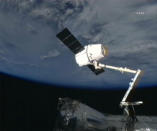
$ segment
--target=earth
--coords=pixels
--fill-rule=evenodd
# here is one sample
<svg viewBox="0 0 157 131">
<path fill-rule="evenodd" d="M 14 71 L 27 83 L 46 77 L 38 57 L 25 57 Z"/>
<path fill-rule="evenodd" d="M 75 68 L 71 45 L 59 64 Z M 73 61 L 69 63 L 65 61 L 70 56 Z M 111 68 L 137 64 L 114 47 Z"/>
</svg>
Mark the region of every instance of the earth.
<svg viewBox="0 0 157 131">
<path fill-rule="evenodd" d="M 105 72 L 97 76 L 86 67 L 80 67 L 76 64 L 74 56 L 70 50 L 66 47 L 56 38 L 56 34 L 66 27 L 72 32 L 81 43 L 83 45 L 94 43 L 103 43 L 109 50 L 109 55 L 100 62 L 114 66 L 127 67 L 133 69 L 140 69 L 144 71 L 144 74 L 138 86 L 143 87 L 153 86 L 157 85 L 156 80 L 157 73 L 156 69 L 157 65 L 157 36 L 156 38 L 157 30 L 157 0 L 85 0 L 9 0 L 0 0 L 0 72 L 30 80 L 55 85 L 78 88 L 87 88 L 116 89 L 127 88 L 130 80 L 135 76 L 126 73 L 122 74 L 119 72 L 109 70 L 105 70 Z"/>
</svg>

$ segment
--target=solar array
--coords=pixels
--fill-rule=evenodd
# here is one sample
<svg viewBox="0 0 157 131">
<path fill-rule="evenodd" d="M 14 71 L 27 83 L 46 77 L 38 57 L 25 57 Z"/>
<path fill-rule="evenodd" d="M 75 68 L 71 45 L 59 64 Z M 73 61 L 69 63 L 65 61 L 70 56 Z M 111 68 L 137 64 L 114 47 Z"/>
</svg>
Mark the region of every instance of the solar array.
<svg viewBox="0 0 157 131">
<path fill-rule="evenodd" d="M 80 51 L 84 50 L 84 48 L 80 43 L 71 33 L 66 27 L 64 30 L 57 34 L 57 36 L 70 50 L 75 54 L 79 53 Z"/>
<path fill-rule="evenodd" d="M 66 46 L 75 54 L 76 54 L 84 50 L 84 46 L 81 45 L 81 44 L 70 31 L 66 28 L 64 29 L 56 35 L 58 39 L 62 41 L 65 45 Z M 103 70 L 105 69 L 95 69 L 94 65 L 87 65 L 87 67 L 97 75 L 105 71 Z"/>
</svg>

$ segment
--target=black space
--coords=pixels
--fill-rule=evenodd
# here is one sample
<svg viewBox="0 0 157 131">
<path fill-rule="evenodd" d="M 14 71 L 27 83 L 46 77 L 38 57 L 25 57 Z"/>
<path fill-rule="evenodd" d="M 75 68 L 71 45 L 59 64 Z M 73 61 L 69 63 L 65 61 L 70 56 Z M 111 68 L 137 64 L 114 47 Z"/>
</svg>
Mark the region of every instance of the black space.
<svg viewBox="0 0 157 131">
<path fill-rule="evenodd" d="M 104 113 L 117 114 L 121 114 L 122 112 L 119 107 L 119 103 L 121 100 L 126 90 L 95 90 L 64 88 L 65 87 L 50 86 L 42 84 L 35 83 L 17 78 L 2 74 L 0 74 L 0 95 L 1 93 L 0 102 L 0 116 L 1 120 L 0 125 L 0 131 L 53 131 L 53 125 L 55 121 L 56 113 L 57 113 L 56 109 L 58 97 L 69 97 L 80 101 Z M 145 104 L 136 109 L 138 115 L 157 115 L 157 108 L 156 104 L 157 96 L 157 88 L 150 87 L 143 89 L 136 89 L 134 96 L 134 100 L 143 100 Z"/>
</svg>

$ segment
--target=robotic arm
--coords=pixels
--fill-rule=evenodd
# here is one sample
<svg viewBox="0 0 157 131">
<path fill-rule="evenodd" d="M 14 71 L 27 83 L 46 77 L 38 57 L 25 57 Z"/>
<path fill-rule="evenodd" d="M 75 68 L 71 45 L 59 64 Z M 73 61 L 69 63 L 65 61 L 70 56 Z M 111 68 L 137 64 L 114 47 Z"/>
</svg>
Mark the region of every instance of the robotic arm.
<svg viewBox="0 0 157 131">
<path fill-rule="evenodd" d="M 113 70 L 117 71 L 121 71 L 119 72 L 123 73 L 125 72 L 135 74 L 134 76 L 129 83 L 129 87 L 124 96 L 121 102 L 120 103 L 120 107 L 123 108 L 125 113 L 129 118 L 136 119 L 135 114 L 134 106 L 143 104 L 143 102 L 141 101 L 134 102 L 130 102 L 128 101 L 128 97 L 129 97 L 133 89 L 134 89 L 137 82 L 141 73 L 141 71 L 140 69 L 136 70 L 134 70 L 124 67 L 119 67 L 108 65 L 104 65 L 106 64 L 99 63 L 99 60 L 106 56 L 108 54 L 108 50 L 101 44 L 90 44 L 92 45 L 85 46 L 85 49 L 77 54 L 75 56 L 76 62 L 79 66 L 92 65 L 94 66 L 96 70 L 99 69 L 104 69 L 104 68 Z"/>
<path fill-rule="evenodd" d="M 124 108 L 124 113 L 128 116 L 129 120 L 133 121 L 137 121 L 137 120 L 134 107 L 135 106 L 143 104 L 143 101 L 130 102 L 128 101 L 128 97 L 129 97 L 132 91 L 135 87 L 135 85 L 136 85 L 139 78 L 142 73 L 142 71 L 140 69 L 136 70 L 129 69 L 125 67 L 126 68 L 112 66 L 103 64 L 96 62 L 94 62 L 95 69 L 96 68 L 106 68 L 119 71 L 123 73 L 126 72 L 130 73 L 135 74 L 134 76 L 131 80 L 131 82 L 129 82 L 129 87 L 124 96 L 121 102 L 120 103 L 120 107 L 123 108 Z"/>
</svg>

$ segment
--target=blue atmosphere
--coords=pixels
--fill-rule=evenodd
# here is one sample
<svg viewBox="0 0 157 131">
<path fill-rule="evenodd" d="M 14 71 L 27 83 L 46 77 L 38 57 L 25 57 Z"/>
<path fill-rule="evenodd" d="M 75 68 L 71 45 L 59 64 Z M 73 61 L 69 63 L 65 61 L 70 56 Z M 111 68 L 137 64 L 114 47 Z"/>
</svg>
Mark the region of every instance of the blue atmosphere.
<svg viewBox="0 0 157 131">
<path fill-rule="evenodd" d="M 56 34 L 66 27 L 72 32 L 81 43 L 83 45 L 94 43 L 103 43 L 109 50 L 109 55 L 101 61 L 102 63 L 115 66 L 125 67 L 133 69 L 140 69 L 144 71 L 144 74 L 140 81 L 138 86 L 141 87 L 153 86 L 157 85 L 157 72 L 156 70 L 157 64 L 157 1 L 155 0 L 0 0 L 0 72 L 6 73 L 12 75 L 22 78 L 49 84 L 61 86 L 81 88 L 90 87 L 88 88 L 114 89 L 127 88 L 130 81 L 134 76 L 133 74 L 123 73 L 115 71 L 107 70 L 103 73 L 97 76 L 86 67 L 80 68 L 76 63 L 73 53 L 56 38 Z"/>
</svg>

